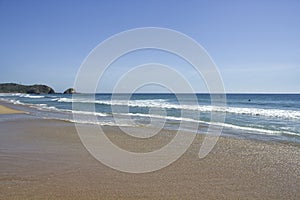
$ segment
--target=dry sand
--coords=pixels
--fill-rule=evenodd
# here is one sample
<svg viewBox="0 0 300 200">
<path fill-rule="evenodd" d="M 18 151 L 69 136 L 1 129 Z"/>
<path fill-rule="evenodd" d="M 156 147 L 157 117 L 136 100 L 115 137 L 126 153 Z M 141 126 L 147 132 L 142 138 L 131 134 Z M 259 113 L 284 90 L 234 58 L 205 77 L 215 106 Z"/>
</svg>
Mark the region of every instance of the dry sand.
<svg viewBox="0 0 300 200">
<path fill-rule="evenodd" d="M 89 154 L 81 143 L 75 129 L 74 124 L 60 121 L 42 120 L 23 120 L 0 122 L 0 135 L 1 139 L 0 146 L 0 199 L 300 199 L 300 150 L 299 145 L 286 143 L 269 143 L 256 141 L 227 138 L 220 138 L 212 152 L 206 157 L 200 160 L 197 155 L 204 136 L 199 135 L 185 154 L 178 160 L 166 168 L 155 172 L 143 174 L 131 174 L 119 172 L 111 169 L 100 163 Z M 123 148 L 133 151 L 147 151 L 162 145 L 172 137 L 172 131 L 165 131 L 155 138 L 147 141 L 137 140 L 122 133 L 118 128 L 110 127 L 104 127 L 105 131 L 111 140 Z"/>
<path fill-rule="evenodd" d="M 0 114 L 15 114 L 26 113 L 23 111 L 21 111 L 10 108 L 2 105 L 0 105 Z"/>
</svg>

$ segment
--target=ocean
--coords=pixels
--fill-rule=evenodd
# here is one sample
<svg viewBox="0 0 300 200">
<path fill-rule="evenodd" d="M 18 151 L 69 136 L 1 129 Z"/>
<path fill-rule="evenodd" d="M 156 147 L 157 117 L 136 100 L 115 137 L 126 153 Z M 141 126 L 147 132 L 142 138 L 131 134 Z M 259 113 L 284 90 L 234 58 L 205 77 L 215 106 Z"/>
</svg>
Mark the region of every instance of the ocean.
<svg viewBox="0 0 300 200">
<path fill-rule="evenodd" d="M 132 94 L 128 100 L 128 95 L 122 94 L 116 95 L 117 98 L 112 98 L 112 94 L 95 94 L 91 101 L 91 95 L 87 94 L 76 95 L 76 99 L 69 94 L 52 94 L 44 95 L 22 94 L 0 94 L 0 99 L 18 105 L 25 105 L 23 108 L 31 113 L 31 116 L 52 119 L 56 119 L 89 124 L 97 124 L 105 126 L 126 126 L 153 127 L 163 124 L 163 129 L 176 130 L 180 128 L 188 132 L 195 132 L 203 134 L 211 122 L 211 112 L 226 114 L 225 121 L 216 124 L 223 126 L 222 135 L 231 137 L 262 140 L 269 141 L 283 141 L 300 143 L 300 94 L 226 94 L 226 109 L 211 105 L 211 96 L 208 94 L 196 94 L 197 101 L 191 101 L 193 95 L 189 94 Z M 188 126 L 194 123 L 199 123 L 199 128 L 195 130 L 194 126 Z M 83 116 L 80 118 L 73 119 L 73 113 Z M 89 116 L 95 116 L 97 120 L 90 120 Z M 187 122 L 181 128 L 180 123 L 184 121 Z M 184 110 L 189 115 L 182 116 Z"/>
</svg>

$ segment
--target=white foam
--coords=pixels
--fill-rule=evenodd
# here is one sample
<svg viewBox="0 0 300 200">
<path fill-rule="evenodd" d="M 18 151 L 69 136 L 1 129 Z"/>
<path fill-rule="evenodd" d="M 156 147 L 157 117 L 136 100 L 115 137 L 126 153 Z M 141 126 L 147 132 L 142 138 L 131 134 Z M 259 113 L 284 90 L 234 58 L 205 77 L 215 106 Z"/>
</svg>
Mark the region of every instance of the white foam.
<svg viewBox="0 0 300 200">
<path fill-rule="evenodd" d="M 150 114 L 134 113 L 114 113 L 114 115 L 125 115 L 130 116 L 147 117 L 151 118 L 164 119 L 178 121 L 194 122 L 196 123 L 201 122 L 205 122 L 203 121 L 188 118 L 176 117 L 172 116 L 168 116 L 156 115 Z"/>
<path fill-rule="evenodd" d="M 300 111 L 289 110 L 271 109 L 248 108 L 232 107 L 226 107 L 228 108 L 210 106 L 196 105 L 184 105 L 172 104 L 163 99 L 151 100 L 138 100 L 120 101 L 98 100 L 92 101 L 81 99 L 58 98 L 53 101 L 68 102 L 74 102 L 95 103 L 109 105 L 121 105 L 137 107 L 146 107 L 167 108 L 180 109 L 195 110 L 203 112 L 223 112 L 242 115 L 242 114 L 254 116 L 261 115 L 261 116 L 282 118 L 291 119 L 300 119 Z M 266 129 L 257 125 L 253 127 L 235 125 L 227 123 L 220 123 L 208 122 L 189 118 L 169 116 L 165 116 L 152 114 L 134 113 L 114 113 L 114 115 L 122 115 L 154 118 L 188 122 L 197 123 L 204 123 L 214 125 L 251 132 L 258 133 L 273 135 L 279 135 L 283 134 L 300 136 L 300 134 L 296 132 L 288 130 L 283 129 L 279 130 L 272 130 Z M 14 104 L 29 105 L 38 109 L 42 110 L 46 110 L 79 114 L 88 115 L 103 116 L 111 116 L 111 114 L 95 112 L 83 111 L 77 111 L 65 109 L 59 109 L 53 106 L 48 106 L 45 104 L 28 104 L 23 103 L 18 100 L 7 100 Z M 110 124 L 116 126 L 116 124 L 112 122 L 96 122 L 100 125 L 108 125 Z M 83 121 L 79 123 L 95 123 L 93 122 Z M 12 94 L 15 95 L 23 95 L 21 94 Z M 128 126 L 130 124 L 122 124 Z"/>
<path fill-rule="evenodd" d="M 41 95 L 37 95 L 23 94 L 19 94 L 21 95 L 17 95 L 24 98 L 35 98 L 33 99 L 40 98 L 44 98 L 46 97 Z"/>
<path fill-rule="evenodd" d="M 281 130 L 283 131 L 273 130 L 269 130 L 261 128 L 252 127 L 240 126 L 227 123 L 206 122 L 206 121 L 190 119 L 191 118 L 186 118 L 167 116 L 163 116 L 147 114 L 135 113 L 116 113 L 113 115 L 121 115 L 136 116 L 154 118 L 176 120 L 174 121 L 188 122 L 204 124 L 221 127 L 245 131 L 257 134 L 276 135 L 283 135 L 281 134 L 300 136 L 300 134 L 295 132 L 287 131 Z M 89 121 L 81 120 L 67 119 L 63 119 L 71 122 L 78 123 L 87 124 L 91 124 L 107 126 L 125 126 L 136 127 L 137 125 L 138 124 L 132 123 L 117 123 L 113 122 Z M 79 114 L 83 114 L 80 110 Z"/>
<path fill-rule="evenodd" d="M 135 127 L 131 124 L 125 124 L 110 122 L 101 122 L 97 121 L 99 122 L 85 121 L 81 120 L 67 119 L 59 118 L 55 118 L 43 117 L 46 119 L 54 119 L 59 120 L 66 121 L 74 123 L 87 124 L 95 125 L 106 126 L 116 126 L 131 127 Z"/>
<path fill-rule="evenodd" d="M 167 119 L 176 121 L 180 121 L 197 123 L 213 125 L 234 129 L 242 130 L 244 131 L 248 131 L 254 133 L 273 135 L 279 135 L 283 134 L 300 136 L 300 134 L 295 132 L 287 131 L 279 130 L 281 131 L 273 130 L 269 130 L 267 129 L 254 127 L 240 126 L 227 123 L 222 123 L 210 122 L 199 120 L 192 119 L 188 118 L 177 117 L 169 116 L 164 116 L 148 114 L 134 113 L 125 113 L 127 114 L 116 113 L 117 115 L 121 115 L 136 116 L 154 118 Z"/>
<path fill-rule="evenodd" d="M 9 100 L 9 102 L 10 102 L 17 105 L 26 105 L 18 100 Z"/>
<path fill-rule="evenodd" d="M 293 110 L 271 109 L 254 108 L 236 107 L 222 107 L 206 105 L 189 105 L 173 104 L 166 101 L 162 99 L 152 100 L 131 100 L 127 101 L 117 100 L 109 101 L 111 100 L 96 100 L 78 99 L 62 98 L 56 99 L 59 102 L 66 102 L 93 103 L 105 105 L 118 106 L 142 107 L 159 108 L 168 109 L 189 110 L 193 110 L 203 112 L 223 112 L 227 113 L 244 115 L 259 116 L 292 119 L 300 119 L 300 111 Z"/>
<path fill-rule="evenodd" d="M 30 107 L 33 107 L 40 110 L 51 111 L 65 112 L 70 113 L 80 114 L 89 115 L 101 116 L 105 117 L 103 116 L 108 116 L 108 114 L 104 113 L 94 112 L 84 111 L 80 111 L 65 109 L 60 109 L 53 106 L 48 106 L 45 104 L 36 104 Z"/>
<path fill-rule="evenodd" d="M 32 94 L 34 95 L 29 94 L 17 93 L 1 93 L 0 96 L 14 96 L 26 98 L 45 98 L 45 96 L 40 95 L 36 95 Z"/>
</svg>

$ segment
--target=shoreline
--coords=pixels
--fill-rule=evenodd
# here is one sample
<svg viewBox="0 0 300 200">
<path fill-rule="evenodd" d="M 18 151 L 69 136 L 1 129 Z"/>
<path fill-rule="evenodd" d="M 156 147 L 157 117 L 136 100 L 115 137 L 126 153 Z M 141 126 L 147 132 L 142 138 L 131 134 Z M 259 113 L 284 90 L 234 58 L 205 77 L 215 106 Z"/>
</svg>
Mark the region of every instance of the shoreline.
<svg viewBox="0 0 300 200">
<path fill-rule="evenodd" d="M 7 106 L 2 105 L 2 102 L 0 102 L 0 114 L 24 114 L 27 112 L 23 111 L 14 109 Z"/>
<path fill-rule="evenodd" d="M 237 199 L 297 199 L 300 195 L 298 178 L 300 177 L 300 146 L 296 143 L 270 142 L 221 136 L 213 150 L 203 159 L 198 159 L 198 152 L 205 135 L 198 134 L 193 143 L 184 155 L 169 166 L 154 172 L 143 174 L 130 174 L 119 172 L 108 167 L 93 158 L 84 147 L 79 138 L 73 123 L 60 120 L 42 119 L 29 119 L 25 118 L 5 121 L 0 121 L 1 132 L 0 151 L 1 158 L 0 163 L 0 199 L 38 199 L 43 198 L 66 199 L 182 199 L 216 199 L 220 198 Z M 134 152 L 145 152 L 152 151 L 168 143 L 174 135 L 174 131 L 164 130 L 157 136 L 144 140 L 135 139 L 123 133 L 119 128 L 111 126 L 101 126 L 112 142 L 124 149 Z M 141 132 L 145 128 L 135 128 Z"/>
<path fill-rule="evenodd" d="M 259 131 L 248 134 L 248 133 L 244 134 L 243 130 L 235 130 L 232 128 L 233 130 L 224 130 L 224 128 L 220 137 L 227 137 L 235 139 L 256 141 L 260 142 L 283 143 L 298 145 L 300 145 L 300 143 L 299 139 L 296 139 L 292 137 L 294 136 L 276 135 L 277 134 L 271 135 L 266 134 L 268 135 L 263 134 Z M 15 113 L 10 113 L 13 114 L 28 114 L 36 112 L 36 108 L 31 108 L 31 106 L 30 105 L 22 104 L 17 104 L 7 101 L 0 99 L 0 105 L 16 110 Z M 73 123 L 77 123 L 70 119 L 47 118 L 53 120 L 57 120 L 65 122 Z M 206 128 L 210 124 L 208 124 L 204 122 L 202 124 L 201 122 L 199 127 Z M 197 134 L 205 135 L 206 134 L 204 129 L 204 132 L 198 132 Z M 31 116 L 35 116 L 34 114 L 32 115 L 28 115 L 24 118 L 27 118 Z M 40 118 L 47 119 L 40 116 L 36 116 L 36 118 Z M 165 129 L 171 131 L 176 129 Z M 189 130 L 182 130 L 185 132 L 189 132 Z M 46 113 L 49 111 L 43 111 L 42 112 Z M 107 125 L 110 126 L 114 127 L 114 125 Z M 90 124 L 88 123 L 81 123 L 84 124 Z M 107 126 L 105 125 L 100 125 L 103 126 Z M 1 113 L 0 111 L 0 115 L 1 117 Z M 77 122 L 80 123 L 82 122 Z"/>
</svg>

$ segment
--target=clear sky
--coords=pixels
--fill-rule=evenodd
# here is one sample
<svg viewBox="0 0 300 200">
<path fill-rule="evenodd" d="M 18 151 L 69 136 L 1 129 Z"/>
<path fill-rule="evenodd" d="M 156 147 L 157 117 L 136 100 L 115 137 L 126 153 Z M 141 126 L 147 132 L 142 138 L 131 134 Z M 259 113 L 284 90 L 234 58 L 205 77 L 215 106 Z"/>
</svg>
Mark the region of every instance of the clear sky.
<svg viewBox="0 0 300 200">
<path fill-rule="evenodd" d="M 52 86 L 56 91 L 60 92 L 73 85 L 75 76 L 82 62 L 91 50 L 102 41 L 116 33 L 129 29 L 141 27 L 164 27 L 179 31 L 193 38 L 205 48 L 218 66 L 222 76 L 227 92 L 300 92 L 300 0 L 267 0 L 211 1 L 191 0 L 187 1 L 151 0 L 147 1 L 135 0 L 115 0 L 99 1 L 53 0 L 49 1 L 27 0 L 0 0 L 0 82 L 14 82 L 26 84 L 43 83 Z M 197 83 L 196 79 L 191 76 L 191 82 Z M 184 66 L 176 66 L 184 70 Z M 111 83 L 105 83 L 108 88 Z"/>
</svg>

